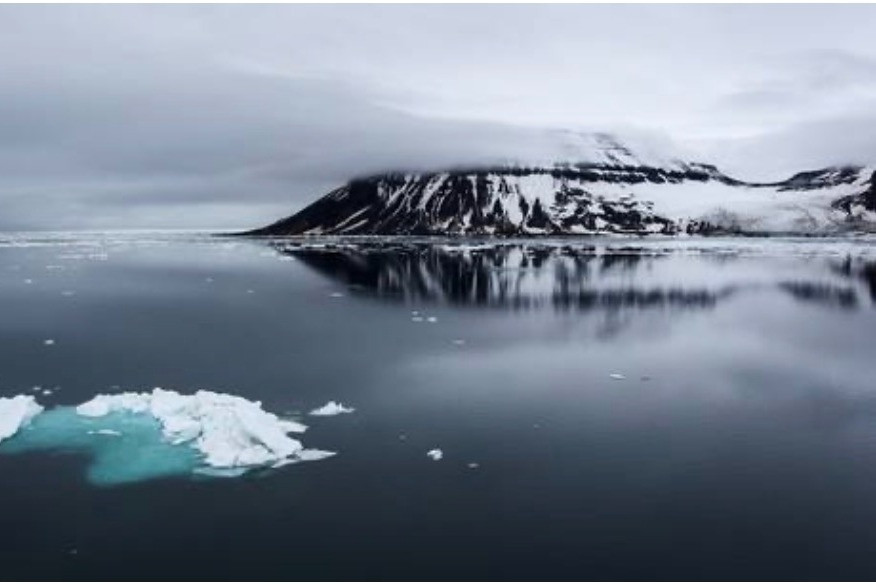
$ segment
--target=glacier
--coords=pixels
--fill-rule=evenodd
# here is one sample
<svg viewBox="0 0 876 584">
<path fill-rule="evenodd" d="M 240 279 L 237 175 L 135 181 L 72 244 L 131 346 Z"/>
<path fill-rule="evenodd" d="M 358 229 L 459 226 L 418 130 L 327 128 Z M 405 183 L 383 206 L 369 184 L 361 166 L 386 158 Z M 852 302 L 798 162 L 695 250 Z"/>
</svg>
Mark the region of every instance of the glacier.
<svg viewBox="0 0 876 584">
<path fill-rule="evenodd" d="M 201 390 L 193 394 L 182 394 L 175 391 L 156 388 L 149 392 L 137 393 L 101 394 L 78 406 L 60 406 L 44 411 L 30 395 L 0 399 L 1 440 L 0 453 L 19 453 L 49 450 L 85 454 L 89 460 L 87 475 L 88 481 L 98 485 L 115 485 L 175 475 L 239 476 L 254 469 L 277 468 L 293 463 L 319 460 L 332 456 L 334 452 L 308 448 L 288 434 L 304 432 L 308 427 L 295 421 L 283 419 L 261 408 L 261 403 L 233 395 Z"/>
</svg>

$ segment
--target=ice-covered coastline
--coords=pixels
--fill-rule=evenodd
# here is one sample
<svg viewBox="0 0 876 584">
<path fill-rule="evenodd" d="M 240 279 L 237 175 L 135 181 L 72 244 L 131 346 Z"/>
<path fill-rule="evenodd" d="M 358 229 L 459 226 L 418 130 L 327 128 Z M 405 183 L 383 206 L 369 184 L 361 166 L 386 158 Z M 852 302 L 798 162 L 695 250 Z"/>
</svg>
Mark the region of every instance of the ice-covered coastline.
<svg viewBox="0 0 876 584">
<path fill-rule="evenodd" d="M 151 392 L 110 394 L 100 394 L 74 408 L 62 406 L 45 411 L 31 395 L 0 399 L 0 441 L 7 439 L 6 447 L 12 451 L 74 447 L 91 452 L 98 465 L 105 462 L 107 448 L 121 455 L 108 458 L 129 461 L 140 458 L 143 462 L 136 469 L 104 472 L 103 476 L 118 477 L 103 482 L 123 482 L 186 471 L 217 476 L 236 476 L 257 468 L 275 468 L 293 463 L 319 460 L 332 456 L 334 452 L 308 448 L 288 434 L 305 432 L 307 426 L 291 420 L 285 420 L 263 409 L 261 403 L 233 395 L 202 390 L 189 395 L 156 387 Z M 149 458 L 155 459 L 154 472 L 147 467 Z M 176 458 L 169 473 L 167 459 Z M 156 449 L 163 449 L 165 455 L 155 456 Z"/>
</svg>

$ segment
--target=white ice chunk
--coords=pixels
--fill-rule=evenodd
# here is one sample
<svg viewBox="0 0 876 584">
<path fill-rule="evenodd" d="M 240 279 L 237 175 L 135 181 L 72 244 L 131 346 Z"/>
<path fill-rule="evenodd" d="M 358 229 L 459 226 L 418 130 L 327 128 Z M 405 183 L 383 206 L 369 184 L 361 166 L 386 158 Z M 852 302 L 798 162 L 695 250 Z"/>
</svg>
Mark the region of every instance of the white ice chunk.
<svg viewBox="0 0 876 584">
<path fill-rule="evenodd" d="M 443 456 L 443 451 L 440 449 L 432 449 L 425 454 L 434 461 L 438 461 L 442 460 Z"/>
<path fill-rule="evenodd" d="M 316 416 L 332 416 L 345 413 L 352 413 L 356 410 L 353 408 L 347 407 L 340 403 L 333 401 L 329 401 L 327 404 L 311 411 L 309 415 Z"/>
<path fill-rule="evenodd" d="M 618 373 L 617 373 L 612 373 L 608 376 L 612 379 L 617 380 L 623 380 L 627 378 L 622 374 Z"/>
<path fill-rule="evenodd" d="M 21 427 L 29 423 L 32 419 L 43 411 L 43 407 L 38 404 L 33 396 L 23 395 L 18 395 L 11 398 L 0 398 L 0 441 L 10 437 L 17 433 Z"/>
<path fill-rule="evenodd" d="M 43 344 L 47 346 L 50 346 L 55 344 L 55 340 L 51 339 L 47 339 L 43 341 Z"/>
<path fill-rule="evenodd" d="M 335 455 L 335 452 L 316 449 L 303 449 L 299 454 L 298 458 L 302 461 L 315 461 L 324 459 Z"/>
</svg>

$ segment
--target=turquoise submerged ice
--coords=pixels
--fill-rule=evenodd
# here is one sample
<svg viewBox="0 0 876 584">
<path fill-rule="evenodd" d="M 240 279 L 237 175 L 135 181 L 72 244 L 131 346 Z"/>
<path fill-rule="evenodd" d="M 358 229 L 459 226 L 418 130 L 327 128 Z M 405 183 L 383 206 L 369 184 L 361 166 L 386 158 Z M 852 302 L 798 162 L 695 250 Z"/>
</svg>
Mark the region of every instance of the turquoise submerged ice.
<svg viewBox="0 0 876 584">
<path fill-rule="evenodd" d="M 252 469 L 277 467 L 292 463 L 322 459 L 333 453 L 305 448 L 288 433 L 303 432 L 306 426 L 282 419 L 262 409 L 260 404 L 235 396 L 204 391 L 189 395 L 155 388 L 151 393 L 129 393 L 99 396 L 77 407 L 58 407 L 35 415 L 10 438 L 0 443 L 0 453 L 19 453 L 44 450 L 78 453 L 88 457 L 87 478 L 95 484 L 110 485 L 139 481 L 166 476 L 197 473 L 213 476 L 238 476 Z"/>
<path fill-rule="evenodd" d="M 42 450 L 61 451 L 84 454 L 89 458 L 87 477 L 91 483 L 107 485 L 131 482 L 172 475 L 187 474 L 202 464 L 198 451 L 184 444 L 172 444 L 163 438 L 161 423 L 150 416 L 125 412 L 116 412 L 99 419 L 80 416 L 74 407 L 60 407 L 45 412 L 35 418 L 12 438 L 0 445 L 0 453 L 18 453 Z"/>
</svg>

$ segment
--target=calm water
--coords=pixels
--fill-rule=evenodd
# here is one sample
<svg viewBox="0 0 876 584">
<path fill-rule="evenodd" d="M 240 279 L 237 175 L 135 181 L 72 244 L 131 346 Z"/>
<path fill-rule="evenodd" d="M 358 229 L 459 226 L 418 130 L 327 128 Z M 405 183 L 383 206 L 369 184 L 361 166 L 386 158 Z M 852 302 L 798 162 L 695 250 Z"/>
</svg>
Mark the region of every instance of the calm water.
<svg viewBox="0 0 876 584">
<path fill-rule="evenodd" d="M 867 242 L 759 240 L 698 241 L 580 240 L 496 245 L 393 241 L 304 244 L 215 239 L 201 235 L 0 236 L 0 396 L 31 393 L 36 385 L 54 392 L 38 398 L 46 406 L 79 404 L 97 393 L 169 387 L 183 392 L 203 388 L 242 395 L 279 414 L 300 414 L 335 398 L 358 408 L 355 414 L 307 421 L 306 446 L 339 451 L 335 458 L 231 479 L 175 477 L 112 487 L 90 485 L 81 456 L 61 451 L 0 456 L 0 562 L 3 578 L 343 579 L 876 579 L 876 245 Z M 445 459 L 434 463 L 425 454 L 441 447 Z"/>
</svg>

